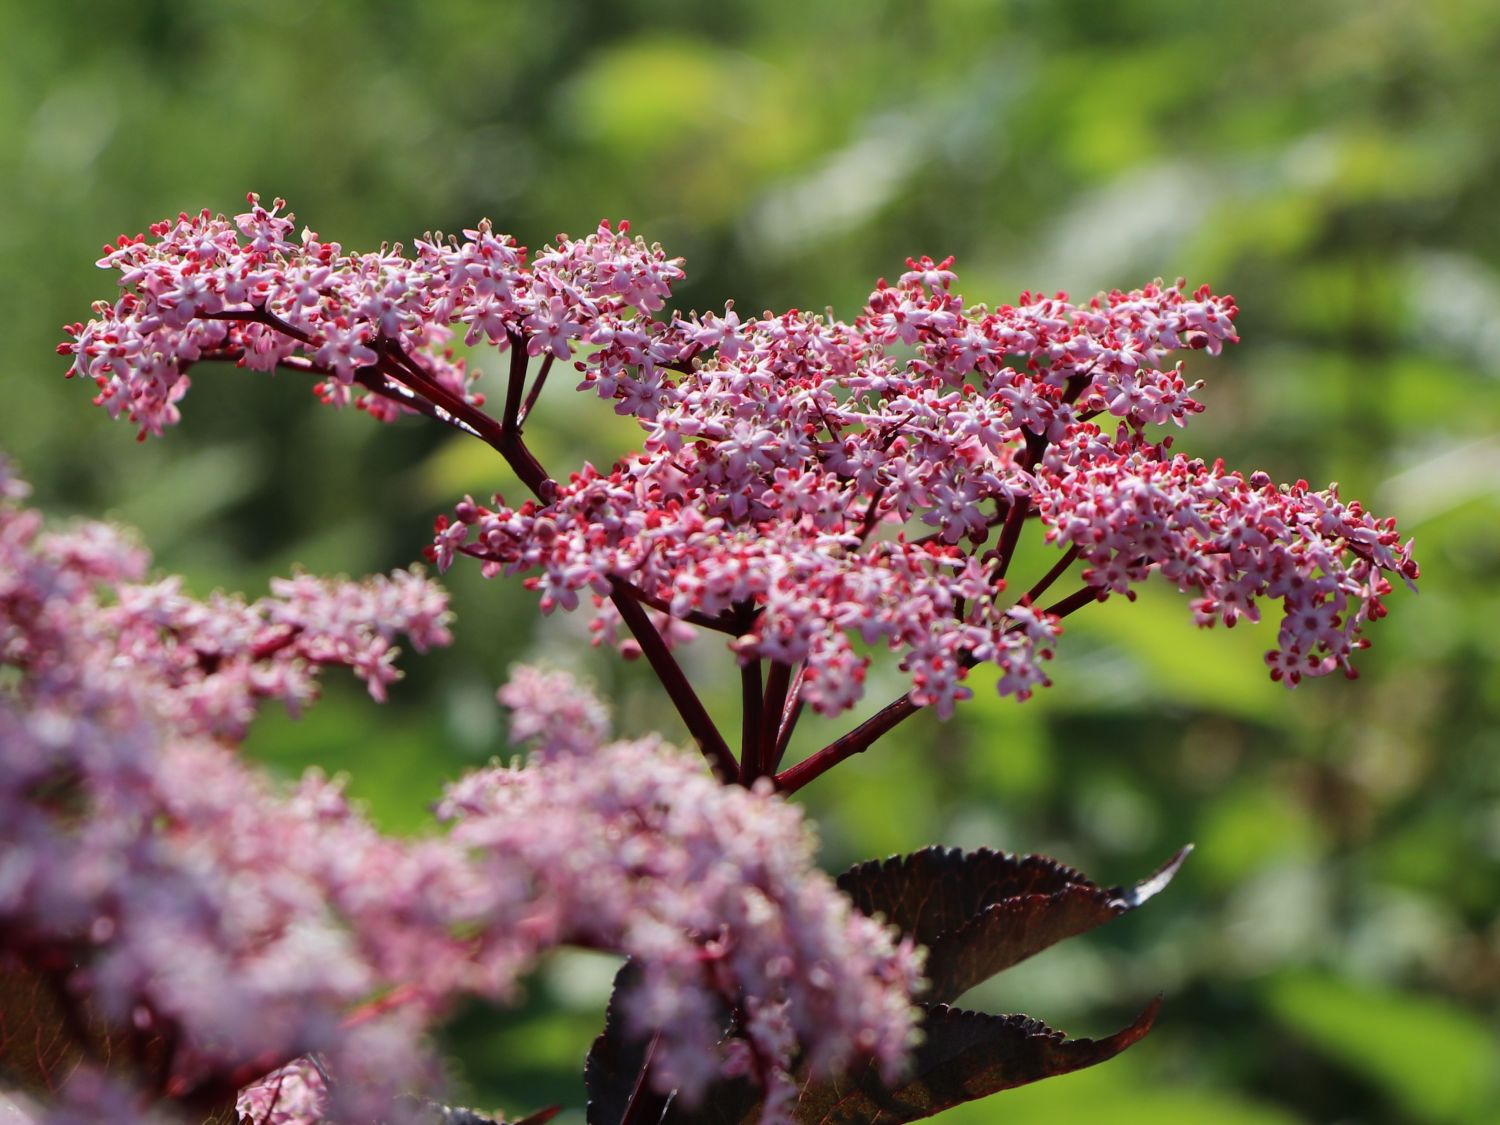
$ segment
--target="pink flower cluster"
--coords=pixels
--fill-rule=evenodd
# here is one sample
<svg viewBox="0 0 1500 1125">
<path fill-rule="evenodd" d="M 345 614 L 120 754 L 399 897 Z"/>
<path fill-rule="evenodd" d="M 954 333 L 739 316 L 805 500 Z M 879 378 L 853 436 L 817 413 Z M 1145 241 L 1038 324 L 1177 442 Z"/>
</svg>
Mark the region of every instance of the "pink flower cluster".
<svg viewBox="0 0 1500 1125">
<path fill-rule="evenodd" d="M 923 259 L 893 287 L 882 283 L 853 325 L 794 312 L 742 322 L 735 312 L 673 322 L 612 339 L 581 364 L 586 383 L 641 420 L 646 448 L 605 473 L 586 465 L 544 505 L 484 507 L 468 500 L 440 527 L 432 555 L 442 568 L 459 552 L 484 559 L 487 573 L 531 573 L 544 611 L 575 607 L 586 592 L 601 610 L 600 634 L 613 636 L 613 615 L 603 600 L 617 583 L 676 619 L 733 633 L 737 657 L 802 667 L 801 698 L 819 711 L 836 714 L 861 698 L 868 660 L 855 647 L 882 644 L 901 652 L 912 679 L 911 700 L 945 715 L 969 692 L 961 683 L 972 663 L 991 660 L 1002 668 L 999 691 L 1024 699 L 1047 681 L 1043 668 L 1058 632 L 1056 616 L 1001 597 L 1007 551 L 980 552 L 996 526 L 1031 514 L 1035 448 L 1090 413 L 1106 409 L 1133 424 L 1182 418 L 1199 409 L 1177 369 L 1159 370 L 1170 349 L 1232 341 L 1232 302 L 1155 286 L 1076 308 L 1059 299 L 1024 298 L 1020 307 L 965 310 L 947 264 Z M 1025 369 L 1007 365 L 1019 353 Z"/>
<path fill-rule="evenodd" d="M 417 644 L 447 642 L 445 596 L 415 573 L 356 586 L 294 579 L 274 598 L 249 605 L 235 598 L 191 599 L 173 582 L 144 583 L 149 558 L 127 536 L 100 524 L 49 532 L 36 511 L 19 506 L 25 487 L 6 470 L 0 481 L 0 669 L 7 673 L 0 710 L 0 953 L 53 978 L 61 995 L 144 1045 L 176 1043 L 154 1093 L 187 1105 L 233 1088 L 310 1046 L 333 1048 L 354 1078 L 350 1104 L 376 1105 L 395 1081 L 419 1079 L 425 1056 L 410 1049 L 421 1029 L 410 1008 L 335 1035 L 342 1014 L 421 963 L 406 948 L 431 945 L 438 912 L 413 909 L 442 895 L 442 884 L 428 883 L 420 851 L 383 840 L 348 807 L 337 786 L 312 774 L 287 798 L 230 750 L 263 698 L 307 702 L 321 664 L 348 664 L 370 677 L 372 692 L 392 678 L 390 638 L 405 630 Z"/>
<path fill-rule="evenodd" d="M 380 835 L 333 781 L 311 772 L 288 794 L 232 752 L 258 697 L 304 699 L 315 662 L 384 667 L 389 635 L 400 629 L 429 644 L 445 640 L 442 596 L 415 576 L 349 589 L 295 579 L 258 609 L 225 598 L 205 603 L 140 582 L 147 558 L 123 536 L 94 525 L 51 534 L 21 502 L 25 487 L 0 463 L 0 960 L 50 983 L 73 1017 L 57 1033 L 101 1019 L 116 1031 L 115 1058 L 164 1059 L 131 1076 L 165 1111 L 198 1112 L 295 1057 L 321 1051 L 334 1078 L 325 1109 L 331 1120 L 391 1120 L 390 1099 L 402 1089 L 430 1087 L 436 1070 L 421 1037 L 458 992 L 506 1000 L 538 954 L 570 941 L 639 958 L 647 982 L 631 1008 L 637 1026 L 661 1030 L 666 1050 L 659 1080 L 694 1092 L 728 1062 L 713 1054 L 721 1029 L 708 1014 L 732 1007 L 750 1013 L 745 1040 L 773 1085 L 798 1047 L 828 1068 L 861 1054 L 897 1066 L 911 1037 L 918 955 L 852 909 L 815 865 L 801 815 L 775 797 L 709 781 L 693 760 L 652 742 L 604 743 L 602 708 L 568 681 L 546 681 L 556 699 L 535 690 L 537 674 L 521 672 L 505 696 L 518 707 L 517 730 L 543 738 L 543 751 L 531 766 L 484 770 L 456 784 L 443 805 L 451 830 L 406 841 Z M 55 1108 L 87 1116 L 98 1072 L 85 1067 Z M 305 1081 L 287 1091 L 311 1098 Z"/>
<path fill-rule="evenodd" d="M 1217 352 L 1233 335 L 1233 301 L 1173 286 L 1112 293 L 1080 306 L 1027 294 L 1017 306 L 965 309 L 948 263 L 922 259 L 892 286 L 882 282 L 853 324 L 795 313 L 742 322 L 733 312 L 663 326 L 652 350 L 625 355 L 607 346 L 580 365 L 586 382 L 642 421 L 645 449 L 605 473 L 586 465 L 545 504 L 482 506 L 468 499 L 439 528 L 432 555 L 442 568 L 459 552 L 485 560 L 486 573 L 530 573 L 544 612 L 577 606 L 580 593 L 593 593 L 603 635 L 613 635 L 613 613 L 602 596 L 624 583 L 644 602 L 681 621 L 729 632 L 741 663 L 762 659 L 803 668 L 802 699 L 827 714 L 849 707 L 860 697 L 868 658 L 855 647 L 882 644 L 902 653 L 912 680 L 910 700 L 946 716 L 968 691 L 961 682 L 975 662 L 1000 666 L 999 692 L 1024 699 L 1047 679 L 1043 670 L 1066 612 L 1145 580 L 1154 571 L 1203 596 L 1194 605 L 1200 624 L 1254 614 L 1254 597 L 1281 598 L 1284 613 L 1271 673 L 1289 684 L 1348 664 L 1364 620 L 1381 616 L 1388 572 L 1415 579 L 1417 568 L 1393 527 L 1304 484 L 1279 492 L 1262 481 L 1234 496 L 1233 478 L 1169 455 L 1170 439 L 1151 444 L 1145 426 L 1185 420 L 1203 409 L 1170 353 L 1182 347 Z M 1025 520 L 1040 517 L 1052 540 L 1089 560 L 1083 591 L 1044 610 L 1037 603 L 1056 570 L 1018 598 L 1003 598 L 1006 571 Z M 1105 414 L 1118 420 L 1113 440 L 1090 419 Z"/>
<path fill-rule="evenodd" d="M 469 345 L 485 340 L 503 349 L 524 338 L 526 352 L 567 359 L 579 342 L 595 343 L 614 335 L 630 312 L 659 310 L 682 271 L 677 262 L 606 224 L 584 240 L 560 239 L 528 265 L 526 249 L 482 222 L 459 242 L 432 235 L 416 240 L 411 259 L 398 246 L 354 255 L 306 230 L 294 241 L 292 218 L 250 196 L 251 209 L 231 221 L 206 211 L 153 225 L 151 237 L 122 238 L 98 263 L 119 271 L 125 292 L 116 302 L 95 305 L 96 320 L 70 327 L 73 340 L 60 349 L 76 357 L 70 373 L 91 378 L 99 388 L 98 402 L 153 435 L 179 420 L 178 402 L 189 388 L 188 368 L 206 360 L 227 360 L 259 372 L 285 367 L 317 374 L 319 397 L 340 406 L 352 401 L 383 421 L 429 407 L 429 401 L 478 406 L 484 399 L 472 389 L 476 375 L 446 347 L 457 329 Z"/>
<path fill-rule="evenodd" d="M 1419 572 L 1392 519 L 1375 520 L 1356 502 L 1344 504 L 1335 488 L 1313 492 L 1304 481 L 1278 489 L 1263 472 L 1246 479 L 1222 466 L 1167 453 L 1167 444 L 1151 444 L 1132 432 L 1110 441 L 1093 426 L 1080 426 L 1049 452 L 1038 472 L 1037 504 L 1049 539 L 1073 545 L 1089 564 L 1085 579 L 1102 590 L 1134 596 L 1131 588 L 1154 571 L 1196 597 L 1192 604 L 1199 624 L 1232 626 L 1242 617 L 1259 621 L 1258 599 L 1280 600 L 1283 609 L 1277 648 L 1266 655 L 1272 677 L 1292 687 L 1303 675 L 1318 676 L 1340 667 L 1353 678 L 1352 653 L 1368 644 L 1360 633 L 1364 622 L 1384 616 L 1383 598 L 1392 588 L 1388 573 L 1412 582 Z"/>
<path fill-rule="evenodd" d="M 1185 421 L 1204 408 L 1175 353 L 1235 342 L 1233 299 L 1175 284 L 1102 295 L 1080 304 L 1029 293 L 998 309 L 964 305 L 950 261 L 911 260 L 894 285 L 881 281 L 852 322 L 802 313 L 658 315 L 682 275 L 681 262 L 606 224 L 581 241 L 562 237 L 534 257 L 483 222 L 460 240 L 424 236 L 407 258 L 399 247 L 353 256 L 307 232 L 291 241 L 291 219 L 253 202 L 236 220 L 184 215 L 110 251 L 100 264 L 120 271 L 123 295 L 71 330 L 72 371 L 96 380 L 103 404 L 153 432 L 174 419 L 188 366 L 211 359 L 317 373 L 324 397 L 343 402 L 353 393 L 381 418 L 416 409 L 482 438 L 504 455 L 536 498 L 519 505 L 466 499 L 439 524 L 429 555 L 444 569 L 461 553 L 482 560 L 486 574 L 524 574 L 546 612 L 593 603 L 597 634 L 667 664 L 666 647 L 704 628 L 723 632 L 743 669 L 773 669 L 763 708 L 785 737 L 802 702 L 831 715 L 861 699 L 872 647 L 895 650 L 910 677 L 909 704 L 949 714 L 976 662 L 1000 666 L 999 691 L 1023 700 L 1043 684 L 1064 615 L 1159 572 L 1194 594 L 1199 623 L 1253 616 L 1255 599 L 1281 599 L 1283 617 L 1271 673 L 1287 683 L 1344 667 L 1397 573 L 1410 582 L 1418 570 L 1390 523 L 1301 484 L 1282 492 L 1176 458 L 1146 428 Z M 556 359 L 572 359 L 589 388 L 641 423 L 643 447 L 606 470 L 586 464 L 561 483 L 550 478 L 521 440 L 522 425 Z M 485 414 L 461 365 L 442 350 L 457 332 L 512 354 L 502 419 Z M 1063 552 L 1056 565 L 1017 595 L 1006 583 L 1026 523 L 1038 521 Z M 683 715 L 720 772 L 728 772 L 727 751 L 692 705 Z M 1042 597 L 1083 556 L 1083 587 L 1052 603 Z M 756 777 L 780 756 L 773 745 L 741 776 Z M 527 391 L 528 359 L 542 358 Z"/>
</svg>

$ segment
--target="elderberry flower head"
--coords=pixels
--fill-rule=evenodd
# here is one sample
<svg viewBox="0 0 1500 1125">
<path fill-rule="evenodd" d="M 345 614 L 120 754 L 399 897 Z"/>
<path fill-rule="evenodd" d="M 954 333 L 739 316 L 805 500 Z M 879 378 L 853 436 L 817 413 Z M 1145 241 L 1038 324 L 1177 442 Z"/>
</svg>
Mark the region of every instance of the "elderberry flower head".
<svg viewBox="0 0 1500 1125">
<path fill-rule="evenodd" d="M 663 311 L 683 263 L 606 223 L 582 240 L 563 236 L 534 255 L 488 225 L 360 255 L 326 241 L 255 199 L 235 219 L 185 214 L 108 249 L 100 265 L 119 271 L 122 295 L 70 330 L 71 373 L 94 380 L 102 404 L 153 434 L 176 419 L 190 368 L 213 361 L 308 372 L 325 400 L 356 403 L 383 420 L 416 410 L 487 441 L 507 458 L 536 498 L 517 504 L 466 499 L 440 521 L 429 555 L 444 569 L 460 554 L 480 559 L 486 574 L 524 575 L 544 612 L 594 605 L 598 638 L 638 647 L 620 635 L 621 604 L 633 603 L 669 645 L 704 629 L 726 633 L 737 661 L 797 670 L 795 696 L 825 714 L 845 710 L 861 698 L 872 647 L 894 650 L 910 678 L 909 702 L 946 714 L 970 692 L 963 680 L 977 662 L 997 664 L 999 692 L 1022 699 L 1049 682 L 1045 670 L 1067 614 L 1159 573 L 1190 595 L 1199 624 L 1258 617 L 1263 602 L 1281 602 L 1281 629 L 1267 662 L 1284 683 L 1352 666 L 1365 623 L 1382 615 L 1394 575 L 1411 582 L 1418 568 L 1390 522 L 1301 482 L 1284 490 L 1176 457 L 1151 428 L 1184 425 L 1204 408 L 1179 356 L 1237 341 L 1233 298 L 1159 282 L 1078 302 L 1030 293 L 997 308 L 965 304 L 950 260 L 912 259 L 893 284 L 882 280 L 852 321 L 801 312 L 685 315 Z M 640 423 L 642 448 L 606 469 L 584 464 L 562 481 L 549 478 L 521 441 L 521 426 L 549 369 L 571 360 L 588 389 Z M 446 349 L 454 334 L 510 352 L 510 376 L 502 420 L 484 413 L 472 374 Z M 1028 521 L 1063 551 L 1053 569 L 1015 590 L 1010 567 Z M 1081 588 L 1053 601 L 1046 593 L 1081 558 Z"/>
</svg>

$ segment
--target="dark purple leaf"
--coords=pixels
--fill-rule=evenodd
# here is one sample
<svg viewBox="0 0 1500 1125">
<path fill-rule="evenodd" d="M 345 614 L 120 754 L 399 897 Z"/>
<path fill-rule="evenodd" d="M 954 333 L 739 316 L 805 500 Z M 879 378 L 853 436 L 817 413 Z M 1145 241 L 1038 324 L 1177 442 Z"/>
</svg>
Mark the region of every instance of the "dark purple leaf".
<svg viewBox="0 0 1500 1125">
<path fill-rule="evenodd" d="M 1105 1039 L 1066 1039 L 1063 1034 L 1025 1016 L 998 1016 L 962 1011 L 941 1005 L 928 1009 L 923 1025 L 926 1038 L 914 1055 L 908 1078 L 887 1089 L 868 1065 L 835 1081 L 814 1083 L 803 1091 L 794 1118 L 805 1125 L 899 1125 L 1007 1089 L 1092 1066 L 1111 1058 L 1139 1040 L 1150 1030 L 1160 1004 L 1154 1000 L 1130 1026 Z"/>
<path fill-rule="evenodd" d="M 1138 1041 L 1151 1029 L 1160 1001 L 1150 1004 L 1131 1025 L 1106 1039 L 1069 1039 L 1039 1021 L 1020 1015 L 996 1016 L 958 1010 L 944 1005 L 924 1008 L 924 1041 L 915 1051 L 905 1079 L 887 1088 L 873 1067 L 864 1063 L 835 1080 L 816 1080 L 803 1087 L 793 1117 L 804 1125 L 892 1125 L 922 1119 L 967 1101 L 1104 1062 Z M 760 1115 L 761 1093 L 743 1078 L 716 1082 L 702 1105 L 690 1111 L 674 1101 L 662 1125 L 754 1125 Z"/>
<path fill-rule="evenodd" d="M 1152 876 L 1133 887 L 1101 888 L 1078 872 L 1045 857 L 933 848 L 907 856 L 860 865 L 841 876 L 838 883 L 862 912 L 882 915 L 929 949 L 928 970 L 932 985 L 923 1005 L 923 1041 L 914 1053 L 907 1077 L 888 1088 L 871 1065 L 863 1062 L 837 1079 L 808 1081 L 805 1075 L 794 1118 L 810 1125 L 892 1124 L 920 1119 L 969 1100 L 1106 1061 L 1147 1034 L 1159 1005 L 1154 1003 L 1130 1026 L 1109 1038 L 1071 1040 L 1026 1016 L 995 1016 L 949 1008 L 947 1003 L 973 985 L 1064 938 L 1087 931 L 1142 904 L 1169 884 L 1190 849 L 1185 847 Z M 689 1108 L 673 1100 L 659 1125 L 751 1125 L 760 1116 L 761 1092 L 742 1078 L 715 1082 L 701 1106 Z M 630 1064 L 639 1067 L 644 1048 L 635 1045 Z"/>
<path fill-rule="evenodd" d="M 910 855 L 858 865 L 840 877 L 839 884 L 863 913 L 880 914 L 928 948 L 929 990 L 923 998 L 932 1003 L 949 1003 L 980 982 L 1059 941 L 1094 928 L 1140 905 L 1168 884 L 1191 848 L 1182 849 L 1151 877 L 1132 887 L 1100 888 L 1080 873 L 1041 855 L 1014 856 L 987 850 L 966 853 L 956 849 L 931 848 Z"/>
<path fill-rule="evenodd" d="M 585 1063 L 585 1083 L 588 1096 L 587 1125 L 655 1125 L 662 1120 L 669 1098 L 649 1089 L 648 1071 L 654 1038 L 629 1034 L 621 1005 L 622 998 L 638 982 L 640 973 L 633 963 L 627 962 L 616 975 L 603 1030 L 593 1043 Z"/>
</svg>

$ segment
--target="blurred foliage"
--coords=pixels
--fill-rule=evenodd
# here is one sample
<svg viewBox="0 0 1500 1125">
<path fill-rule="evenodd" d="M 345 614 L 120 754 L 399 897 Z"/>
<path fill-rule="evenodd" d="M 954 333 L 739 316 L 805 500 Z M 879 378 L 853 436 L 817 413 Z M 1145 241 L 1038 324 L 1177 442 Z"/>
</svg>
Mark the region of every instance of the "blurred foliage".
<svg viewBox="0 0 1500 1125">
<path fill-rule="evenodd" d="M 1034 1014 L 1089 1035 L 1164 990 L 1165 1014 L 1148 1042 L 1111 1064 L 953 1113 L 951 1120 L 1163 1122 L 1482 1122 L 1500 1119 L 1495 1031 L 1500 1015 L 1500 628 L 1500 234 L 1494 186 L 1500 176 L 1500 7 L 1491 0 L 1324 0 L 1212 6 L 1176 0 L 648 1 L 623 4 L 273 0 L 105 5 L 0 3 L 0 171 L 5 360 L 0 435 L 54 510 L 113 514 L 141 525 L 165 569 L 252 592 L 290 565 L 356 573 L 403 564 L 419 552 L 430 517 L 458 493 L 508 485 L 495 461 L 416 423 L 388 429 L 316 408 L 296 379 L 216 373 L 200 377 L 178 430 L 141 448 L 60 375 L 56 331 L 109 289 L 89 265 L 98 244 L 183 208 L 235 209 L 247 189 L 288 197 L 301 220 L 353 247 L 490 217 L 528 243 L 620 216 L 690 260 L 684 306 L 856 308 L 866 290 L 910 254 L 956 255 L 969 299 L 1003 302 L 1025 287 L 1079 291 L 1182 275 L 1239 296 L 1243 346 L 1195 364 L 1210 407 L 1180 444 L 1284 479 L 1336 480 L 1418 536 L 1422 595 L 1394 597 L 1356 682 L 1317 681 L 1290 695 L 1264 679 L 1265 628 L 1195 633 L 1184 601 L 1162 590 L 1071 618 L 1051 689 L 1023 706 L 994 699 L 976 675 L 977 698 L 945 727 L 923 715 L 807 792 L 831 867 L 932 842 L 1048 851 L 1109 881 L 1131 878 L 1191 839 L 1200 849 L 1155 909 L 1038 957 L 965 1005 Z M 583 664 L 616 699 L 627 731 L 664 722 L 662 700 L 642 673 L 585 650 L 579 621 L 538 620 L 526 593 L 461 569 L 450 578 L 460 616 L 457 648 L 422 659 L 386 710 L 339 690 L 299 724 L 268 716 L 254 749 L 289 771 L 313 760 L 344 769 L 387 824 L 413 828 L 445 776 L 504 748 L 489 694 L 511 661 L 530 656 Z M 477 1104 L 579 1103 L 581 1067 L 612 969 L 565 958 L 543 969 L 517 1012 L 465 1011 L 449 1039 Z M 551 467 L 622 451 L 633 438 L 601 404 L 570 403 L 557 379 L 533 429 Z M 692 658 L 726 715 L 737 698 L 722 649 L 708 642 Z M 870 708 L 900 689 L 890 668 L 875 674 Z M 837 731 L 808 723 L 803 746 Z"/>
</svg>

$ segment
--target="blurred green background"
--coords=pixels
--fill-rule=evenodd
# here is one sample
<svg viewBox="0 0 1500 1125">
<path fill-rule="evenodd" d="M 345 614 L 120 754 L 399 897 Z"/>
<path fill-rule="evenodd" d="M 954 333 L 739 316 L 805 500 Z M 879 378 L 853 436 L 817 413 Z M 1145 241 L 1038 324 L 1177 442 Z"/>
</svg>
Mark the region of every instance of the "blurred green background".
<svg viewBox="0 0 1500 1125">
<path fill-rule="evenodd" d="M 1354 681 L 1318 680 L 1291 694 L 1268 682 L 1260 659 L 1272 629 L 1195 632 L 1184 599 L 1154 590 L 1070 618 L 1050 690 L 1019 706 L 984 690 L 946 726 L 923 716 L 807 791 L 829 867 L 933 843 L 1047 851 L 1109 883 L 1138 878 L 1189 839 L 1199 848 L 1172 889 L 1141 913 L 1007 973 L 970 998 L 973 1006 L 1030 1013 L 1079 1035 L 1110 1032 L 1157 991 L 1167 999 L 1156 1033 L 1114 1063 L 951 1113 L 951 1122 L 1478 1123 L 1500 1121 L 1500 675 L 1500 190 L 1500 5 L 1491 0 L 1290 0 L 1231 5 L 1162 0 L 571 2 L 9 3 L 0 3 L 0 162 L 4 361 L 0 435 L 54 513 L 106 514 L 140 526 L 165 570 L 253 593 L 289 566 L 357 573 L 403 565 L 420 552 L 431 517 L 460 493 L 512 485 L 489 453 L 416 422 L 388 429 L 319 408 L 297 380 L 216 371 L 199 376 L 178 429 L 143 447 L 62 377 L 58 328 L 112 288 L 91 266 L 99 244 L 182 209 L 237 210 L 247 189 L 287 197 L 302 222 L 357 249 L 490 216 L 529 245 L 620 216 L 689 261 L 683 307 L 825 307 L 845 316 L 910 254 L 955 255 L 968 299 L 1004 302 L 1026 287 L 1077 293 L 1182 275 L 1240 298 L 1244 343 L 1218 360 L 1193 357 L 1209 406 L 1182 445 L 1287 479 L 1334 480 L 1418 537 L 1422 595 L 1396 594 Z M 380 710 L 342 683 L 300 723 L 268 715 L 251 750 L 287 771 L 315 761 L 344 770 L 387 826 L 415 829 L 443 778 L 504 749 L 492 691 L 514 660 L 538 657 L 581 667 L 615 697 L 627 732 L 669 721 L 659 692 L 640 674 L 586 648 L 581 620 L 539 620 L 525 592 L 461 568 L 449 577 L 459 616 L 456 648 L 414 661 L 392 704 Z M 580 1068 L 613 966 L 570 956 L 541 969 L 518 1012 L 463 1011 L 448 1034 L 456 1074 L 475 1103 L 521 1111 L 552 1101 L 581 1105 Z M 552 470 L 628 449 L 633 432 L 557 379 L 532 430 Z M 723 650 L 708 640 L 691 657 L 715 706 L 731 714 L 737 691 Z M 874 676 L 868 710 L 901 690 L 889 665 Z M 809 722 L 805 743 L 838 731 Z"/>
</svg>

